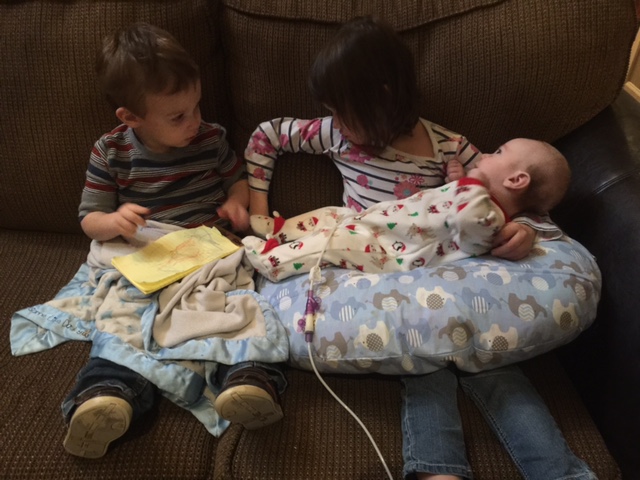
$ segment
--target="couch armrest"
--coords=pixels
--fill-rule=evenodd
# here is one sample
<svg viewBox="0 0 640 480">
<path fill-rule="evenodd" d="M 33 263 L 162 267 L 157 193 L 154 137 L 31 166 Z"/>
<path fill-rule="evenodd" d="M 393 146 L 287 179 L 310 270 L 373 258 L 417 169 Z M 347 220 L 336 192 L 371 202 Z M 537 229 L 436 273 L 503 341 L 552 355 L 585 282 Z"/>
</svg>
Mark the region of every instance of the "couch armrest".
<svg viewBox="0 0 640 480">
<path fill-rule="evenodd" d="M 596 258 L 603 275 L 602 297 L 596 320 L 591 328 L 575 341 L 560 351 L 564 364 L 590 410 L 610 449 L 620 464 L 624 475 L 632 478 L 640 469 L 640 461 L 637 456 L 637 447 L 640 443 L 640 416 L 636 413 L 640 401 L 640 366 L 640 324 L 637 320 L 640 309 L 639 279 L 640 265 L 640 135 L 640 104 L 623 92 L 613 104 L 588 123 L 556 142 L 556 146 L 566 155 L 572 167 L 573 175 L 571 187 L 564 202 L 551 214 L 555 221 L 571 236 L 586 246 Z"/>
</svg>

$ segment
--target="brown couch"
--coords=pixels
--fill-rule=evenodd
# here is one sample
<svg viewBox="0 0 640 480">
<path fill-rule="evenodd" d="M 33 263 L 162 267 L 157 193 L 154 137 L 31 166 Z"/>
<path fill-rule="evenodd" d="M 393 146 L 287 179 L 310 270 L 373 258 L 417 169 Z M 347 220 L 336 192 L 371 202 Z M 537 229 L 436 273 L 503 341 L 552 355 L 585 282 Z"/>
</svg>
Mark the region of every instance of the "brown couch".
<svg viewBox="0 0 640 480">
<path fill-rule="evenodd" d="M 640 108 L 620 93 L 637 24 L 634 0 L 557 1 L 553 0 L 413 0 L 326 1 L 282 0 L 78 0 L 1 0 L 0 5 L 0 211 L 1 338 L 0 349 L 0 479 L 353 479 L 384 478 L 384 470 L 364 433 L 309 372 L 288 369 L 289 388 L 283 397 L 284 421 L 254 432 L 233 425 L 221 438 L 212 437 L 195 417 L 164 399 L 101 459 L 89 460 L 68 456 L 61 445 L 65 431 L 59 405 L 88 356 L 90 345 L 74 341 L 31 356 L 12 357 L 9 344 L 10 320 L 13 311 L 50 300 L 85 260 L 89 243 L 79 228 L 76 213 L 89 152 L 96 138 L 116 124 L 115 115 L 98 91 L 92 61 L 101 37 L 117 26 L 142 19 L 172 31 L 200 63 L 203 73 L 203 117 L 227 125 L 234 148 L 241 154 L 250 133 L 260 121 L 282 115 L 309 117 L 324 114 L 306 92 L 306 73 L 314 55 L 342 22 L 357 14 L 378 13 L 395 26 L 415 52 L 423 97 L 420 101 L 423 116 L 464 134 L 484 151 L 518 135 L 553 141 L 569 157 L 575 179 L 566 201 L 553 215 L 560 225 L 596 255 L 604 276 L 603 298 L 595 324 L 572 344 L 522 365 L 548 404 L 571 447 L 602 479 L 637 478 L 640 437 L 638 328 L 629 321 L 638 312 L 637 277 L 638 188 Z M 401 478 L 400 385 L 395 377 L 373 376 L 328 376 L 327 381 L 371 430 L 395 478 Z M 282 158 L 274 180 L 271 205 L 285 216 L 340 201 L 341 182 L 329 161 L 322 158 L 296 160 L 297 182 L 291 182 L 292 158 Z M 516 479 L 519 475 L 473 405 L 460 395 L 469 458 L 478 479 Z"/>
</svg>

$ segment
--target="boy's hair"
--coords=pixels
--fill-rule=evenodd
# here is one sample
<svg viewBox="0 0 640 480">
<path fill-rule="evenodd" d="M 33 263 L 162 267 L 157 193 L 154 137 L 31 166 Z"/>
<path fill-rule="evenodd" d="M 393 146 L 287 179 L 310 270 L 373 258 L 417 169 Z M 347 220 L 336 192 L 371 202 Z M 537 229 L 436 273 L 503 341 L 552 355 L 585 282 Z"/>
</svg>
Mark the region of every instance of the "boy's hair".
<svg viewBox="0 0 640 480">
<path fill-rule="evenodd" d="M 530 184 L 519 200 L 520 211 L 541 214 L 545 214 L 558 205 L 566 193 L 570 183 L 571 173 L 567 159 L 553 146 L 545 142 L 530 140 L 536 143 L 535 148 L 531 150 L 531 155 L 527 160 L 527 170 L 530 176 Z"/>
<path fill-rule="evenodd" d="M 182 91 L 195 84 L 200 77 L 199 67 L 188 53 L 171 34 L 157 27 L 144 23 L 136 23 L 118 30 L 104 39 L 102 48 L 97 57 L 96 69 L 102 89 L 115 108 L 123 107 L 143 118 L 146 113 L 145 96 L 150 93 L 155 94 L 165 93 L 172 94 Z"/>
<path fill-rule="evenodd" d="M 334 110 L 349 129 L 355 130 L 368 140 L 368 144 L 377 148 L 384 148 L 402 134 L 410 134 L 418 121 L 418 105 L 419 95 L 412 53 L 391 26 L 381 20 L 367 16 L 356 18 L 343 25 L 336 35 L 320 52 L 312 65 L 309 78 L 309 87 L 314 98 Z"/>
</svg>

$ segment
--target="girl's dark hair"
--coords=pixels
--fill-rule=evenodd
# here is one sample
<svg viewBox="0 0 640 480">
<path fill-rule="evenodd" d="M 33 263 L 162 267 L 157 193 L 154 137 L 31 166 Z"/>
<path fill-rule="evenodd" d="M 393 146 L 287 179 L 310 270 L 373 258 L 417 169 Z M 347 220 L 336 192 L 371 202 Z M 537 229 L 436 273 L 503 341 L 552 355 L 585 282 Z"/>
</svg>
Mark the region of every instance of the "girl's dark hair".
<svg viewBox="0 0 640 480">
<path fill-rule="evenodd" d="M 382 20 L 368 16 L 356 18 L 343 25 L 335 36 L 320 52 L 312 65 L 309 78 L 309 85 L 312 95 L 316 100 L 333 109 L 348 128 L 357 132 L 368 140 L 368 144 L 377 148 L 384 148 L 402 134 L 410 134 L 418 121 L 418 105 L 419 95 L 412 53 L 391 26 Z"/>
<path fill-rule="evenodd" d="M 96 70 L 103 90 L 115 108 L 125 107 L 142 118 L 146 113 L 146 95 L 164 93 L 173 94 L 184 90 L 197 83 L 200 77 L 200 71 L 198 66 L 189 54 L 170 33 L 155 26 L 140 22 L 120 29 L 104 39 L 103 44 L 96 61 Z"/>
</svg>

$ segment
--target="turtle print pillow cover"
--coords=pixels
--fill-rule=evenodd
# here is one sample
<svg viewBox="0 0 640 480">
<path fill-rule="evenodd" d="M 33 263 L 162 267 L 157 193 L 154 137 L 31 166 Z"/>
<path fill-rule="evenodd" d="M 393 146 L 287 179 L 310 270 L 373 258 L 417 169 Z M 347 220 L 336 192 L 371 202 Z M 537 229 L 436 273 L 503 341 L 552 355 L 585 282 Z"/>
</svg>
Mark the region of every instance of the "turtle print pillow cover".
<svg viewBox="0 0 640 480">
<path fill-rule="evenodd" d="M 601 289 L 601 274 L 593 256 L 577 241 L 565 237 L 560 240 L 538 242 L 527 259 L 515 262 L 484 256 L 459 260 L 443 266 L 416 269 L 406 272 L 371 274 L 333 267 L 322 269 L 322 282 L 314 283 L 313 294 L 319 305 L 311 348 L 316 366 L 320 371 L 337 373 L 425 374 L 454 363 L 462 371 L 474 372 L 506 365 L 539 355 L 571 341 L 594 322 Z M 312 370 L 304 333 L 309 276 L 303 274 L 275 283 L 263 278 L 258 281 L 259 291 L 275 309 L 288 332 L 291 365 L 306 370 Z"/>
</svg>

